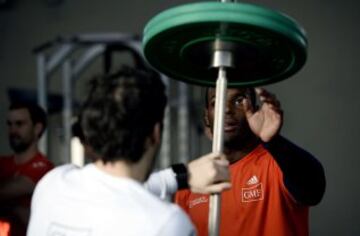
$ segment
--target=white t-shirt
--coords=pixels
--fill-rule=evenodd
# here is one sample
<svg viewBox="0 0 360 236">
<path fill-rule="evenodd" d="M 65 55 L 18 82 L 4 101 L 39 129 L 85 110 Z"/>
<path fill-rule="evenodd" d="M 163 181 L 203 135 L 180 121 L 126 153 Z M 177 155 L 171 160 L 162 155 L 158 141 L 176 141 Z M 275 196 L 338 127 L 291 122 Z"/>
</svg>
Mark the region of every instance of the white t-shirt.
<svg viewBox="0 0 360 236">
<path fill-rule="evenodd" d="M 160 198 L 164 200 L 170 201 L 178 189 L 178 186 L 175 175 L 176 175 L 171 168 L 168 168 L 163 170 L 157 171 L 152 173 L 144 184 L 144 187 L 153 194 Z"/>
<path fill-rule="evenodd" d="M 184 236 L 195 235 L 194 228 L 189 219 L 178 206 L 161 200 L 146 190 L 140 183 L 128 178 L 120 178 L 109 175 L 95 167 L 92 163 L 82 168 L 78 168 L 72 165 L 66 165 L 56 168 L 48 173 L 37 185 L 32 200 L 30 221 L 27 236 L 116 236 L 122 235 L 127 236 L 152 236 Z"/>
</svg>

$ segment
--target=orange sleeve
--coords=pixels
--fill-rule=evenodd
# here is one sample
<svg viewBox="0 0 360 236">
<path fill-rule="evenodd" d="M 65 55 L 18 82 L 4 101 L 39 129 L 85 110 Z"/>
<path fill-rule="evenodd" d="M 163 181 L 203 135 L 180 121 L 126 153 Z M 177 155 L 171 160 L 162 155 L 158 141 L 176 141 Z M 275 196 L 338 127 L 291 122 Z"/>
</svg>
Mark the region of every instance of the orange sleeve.
<svg viewBox="0 0 360 236">
<path fill-rule="evenodd" d="M 176 204 L 180 206 L 184 211 L 188 213 L 188 209 L 187 204 L 189 192 L 188 190 L 179 190 L 181 191 L 177 191 L 175 195 L 175 199 L 174 199 Z"/>
<path fill-rule="evenodd" d="M 0 236 L 6 236 L 10 235 L 10 223 L 6 220 L 4 220 L 0 219 Z"/>
</svg>

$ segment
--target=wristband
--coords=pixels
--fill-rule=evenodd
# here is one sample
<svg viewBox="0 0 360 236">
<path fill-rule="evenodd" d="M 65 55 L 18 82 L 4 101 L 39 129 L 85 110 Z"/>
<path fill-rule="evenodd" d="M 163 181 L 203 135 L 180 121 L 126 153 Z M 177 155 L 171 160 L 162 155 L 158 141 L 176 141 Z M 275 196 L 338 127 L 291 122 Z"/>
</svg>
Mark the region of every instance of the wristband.
<svg viewBox="0 0 360 236">
<path fill-rule="evenodd" d="M 170 166 L 175 174 L 175 176 L 178 186 L 178 190 L 189 188 L 188 181 L 188 172 L 186 166 L 183 164 L 174 164 Z"/>
</svg>

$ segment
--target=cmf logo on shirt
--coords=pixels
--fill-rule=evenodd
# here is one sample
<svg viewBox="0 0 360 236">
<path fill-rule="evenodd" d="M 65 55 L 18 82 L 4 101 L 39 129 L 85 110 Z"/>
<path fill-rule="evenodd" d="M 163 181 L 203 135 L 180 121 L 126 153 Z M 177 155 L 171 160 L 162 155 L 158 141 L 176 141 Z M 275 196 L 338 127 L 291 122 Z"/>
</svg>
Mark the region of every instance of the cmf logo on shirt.
<svg viewBox="0 0 360 236">
<path fill-rule="evenodd" d="M 247 183 L 247 185 L 250 185 L 250 187 L 248 187 L 242 188 L 242 202 L 247 202 L 258 201 L 263 200 L 263 192 L 262 183 L 259 183 L 258 178 L 255 176 L 251 177 Z"/>
</svg>

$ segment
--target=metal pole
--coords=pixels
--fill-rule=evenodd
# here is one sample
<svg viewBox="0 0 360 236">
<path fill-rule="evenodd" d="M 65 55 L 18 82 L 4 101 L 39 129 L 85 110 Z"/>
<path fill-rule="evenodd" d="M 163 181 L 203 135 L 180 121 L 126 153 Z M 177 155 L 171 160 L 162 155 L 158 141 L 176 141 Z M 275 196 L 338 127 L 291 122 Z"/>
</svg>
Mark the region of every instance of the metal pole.
<svg viewBox="0 0 360 236">
<path fill-rule="evenodd" d="M 38 103 L 47 113 L 48 109 L 47 98 L 48 82 L 48 78 L 50 78 L 50 75 L 56 68 L 73 50 L 73 45 L 65 45 L 60 49 L 52 56 L 47 60 L 45 54 L 40 52 L 37 56 L 37 71 L 38 75 L 37 76 Z M 48 155 L 48 151 L 49 135 L 46 129 L 42 136 L 42 137 L 39 141 L 39 150 L 46 155 Z"/>
<path fill-rule="evenodd" d="M 223 134 L 225 108 L 226 94 L 227 82 L 225 69 L 222 66 L 219 70 L 218 78 L 216 84 L 215 117 L 213 133 L 213 144 L 212 151 L 215 153 L 223 153 L 223 140 L 224 132 Z M 210 196 L 209 217 L 209 236 L 215 236 L 219 235 L 220 216 L 221 204 L 221 198 L 220 194 L 213 194 Z"/>
<path fill-rule="evenodd" d="M 112 32 L 114 33 L 85 33 L 74 36 L 73 39 L 75 42 L 92 43 L 101 43 L 108 44 L 122 42 L 130 41 L 134 40 L 138 40 L 138 36 L 131 34 Z"/>
<path fill-rule="evenodd" d="M 70 56 L 70 55 L 75 49 L 74 45 L 72 44 L 65 44 L 50 57 L 49 58 L 47 64 L 45 65 L 46 67 L 46 71 L 47 75 L 49 75 L 53 73 L 56 69 L 66 58 Z"/>
<path fill-rule="evenodd" d="M 77 80 L 85 69 L 87 67 L 100 55 L 104 53 L 106 47 L 105 44 L 99 44 L 95 45 L 90 47 L 92 48 L 87 49 L 87 50 L 74 64 L 72 68 L 72 78 L 73 80 Z"/>
<path fill-rule="evenodd" d="M 225 68 L 232 66 L 233 62 L 231 53 L 226 51 L 215 51 L 213 57 L 212 67 L 218 68 L 218 76 L 216 84 L 215 105 L 214 121 L 213 134 L 213 142 L 212 151 L 215 153 L 223 153 L 224 129 L 225 105 L 226 99 L 227 83 L 226 72 Z M 218 236 L 219 234 L 220 223 L 221 203 L 221 198 L 220 194 L 211 194 L 209 204 L 209 236 Z"/>
<path fill-rule="evenodd" d="M 166 86 L 166 94 L 169 100 L 168 104 L 165 110 L 164 120 L 164 124 L 162 136 L 162 142 L 161 146 L 160 153 L 159 165 L 161 169 L 167 168 L 171 163 L 171 102 L 169 98 L 170 82 L 169 78 L 164 76 L 161 77 Z"/>
<path fill-rule="evenodd" d="M 189 142 L 188 144 L 189 136 L 189 121 L 188 100 L 188 85 L 184 83 L 180 82 L 178 82 L 178 110 L 177 108 L 178 114 L 178 135 L 179 141 L 178 139 L 179 147 L 179 161 L 182 163 L 187 163 L 189 159 Z"/>
<path fill-rule="evenodd" d="M 73 163 L 73 157 L 71 157 L 71 141 L 72 135 L 71 131 L 72 131 L 71 127 L 72 111 L 72 76 L 71 65 L 69 60 L 68 60 L 63 63 L 63 92 L 64 100 L 63 117 L 63 121 L 64 143 L 64 156 L 67 157 L 67 163 L 70 159 L 71 163 Z"/>
<path fill-rule="evenodd" d="M 37 89 L 38 91 L 37 98 L 39 106 L 43 108 L 46 112 L 47 110 L 47 89 L 46 62 L 45 55 L 43 54 L 38 54 L 37 59 Z M 39 141 L 39 149 L 44 155 L 48 155 L 47 154 L 48 133 L 46 129 Z"/>
<path fill-rule="evenodd" d="M 171 117 L 170 108 L 168 105 L 165 110 L 164 122 L 163 126 L 162 141 L 160 152 L 160 156 L 159 163 L 160 169 L 162 169 L 167 168 L 171 163 L 171 159 L 170 161 L 171 155 L 171 127 L 170 129 L 171 123 Z"/>
</svg>

